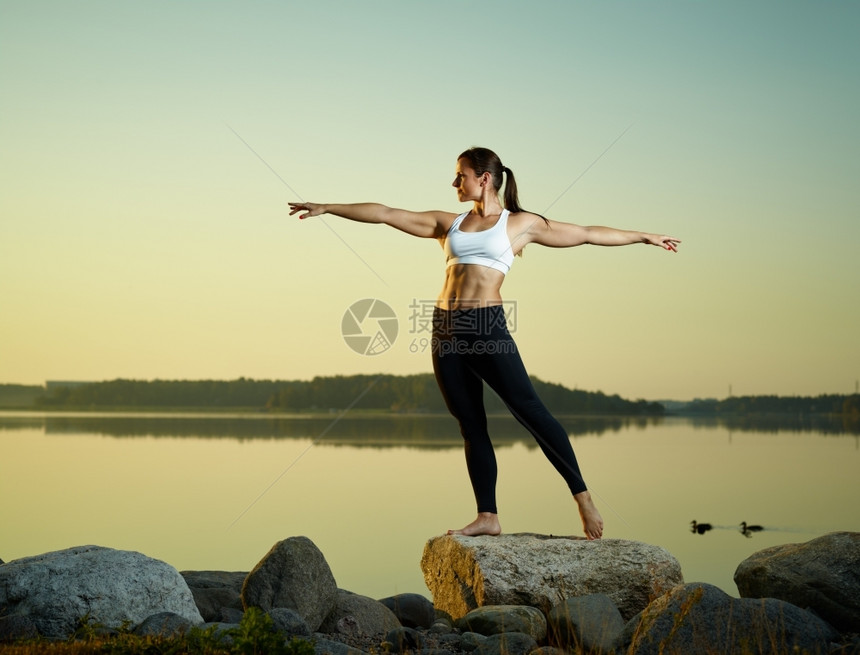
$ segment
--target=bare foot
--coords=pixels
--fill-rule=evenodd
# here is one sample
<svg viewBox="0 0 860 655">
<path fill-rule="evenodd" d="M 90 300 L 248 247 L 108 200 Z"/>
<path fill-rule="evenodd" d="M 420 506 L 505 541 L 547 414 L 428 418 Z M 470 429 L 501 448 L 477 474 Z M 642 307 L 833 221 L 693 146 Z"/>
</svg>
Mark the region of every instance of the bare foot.
<svg viewBox="0 0 860 655">
<path fill-rule="evenodd" d="M 500 522 L 496 513 L 483 512 L 478 514 L 477 518 L 471 523 L 459 530 L 448 530 L 447 535 L 477 536 L 482 535 L 490 535 L 495 536 L 501 533 Z"/>
<path fill-rule="evenodd" d="M 594 504 L 588 491 L 584 491 L 573 496 L 578 505 L 579 511 L 582 521 L 585 534 L 588 540 L 593 540 L 602 538 L 603 530 L 603 520 L 599 512 Z"/>
</svg>

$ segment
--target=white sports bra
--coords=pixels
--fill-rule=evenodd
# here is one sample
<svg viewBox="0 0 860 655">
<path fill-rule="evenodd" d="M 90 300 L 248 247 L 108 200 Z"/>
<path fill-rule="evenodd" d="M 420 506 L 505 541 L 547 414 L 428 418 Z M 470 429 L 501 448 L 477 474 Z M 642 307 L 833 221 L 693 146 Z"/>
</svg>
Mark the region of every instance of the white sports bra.
<svg viewBox="0 0 860 655">
<path fill-rule="evenodd" d="M 514 255 L 512 247 L 507 234 L 507 220 L 509 213 L 505 208 L 496 223 L 493 227 L 477 232 L 463 232 L 458 228 L 469 212 L 465 212 L 456 218 L 448 231 L 444 246 L 444 251 L 447 257 L 446 268 L 458 264 L 473 264 L 488 267 L 506 274 L 513 263 Z"/>
</svg>

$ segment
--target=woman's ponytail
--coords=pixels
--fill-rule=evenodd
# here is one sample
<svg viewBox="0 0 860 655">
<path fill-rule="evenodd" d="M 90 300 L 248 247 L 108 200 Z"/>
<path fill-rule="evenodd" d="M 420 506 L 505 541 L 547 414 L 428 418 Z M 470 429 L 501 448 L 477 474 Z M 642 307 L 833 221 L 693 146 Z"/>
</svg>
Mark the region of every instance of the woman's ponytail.
<svg viewBox="0 0 860 655">
<path fill-rule="evenodd" d="M 507 167 L 503 166 L 502 169 L 505 175 L 504 202 L 505 208 L 514 213 L 524 211 L 524 210 L 519 204 L 517 187 L 513 172 Z"/>
</svg>

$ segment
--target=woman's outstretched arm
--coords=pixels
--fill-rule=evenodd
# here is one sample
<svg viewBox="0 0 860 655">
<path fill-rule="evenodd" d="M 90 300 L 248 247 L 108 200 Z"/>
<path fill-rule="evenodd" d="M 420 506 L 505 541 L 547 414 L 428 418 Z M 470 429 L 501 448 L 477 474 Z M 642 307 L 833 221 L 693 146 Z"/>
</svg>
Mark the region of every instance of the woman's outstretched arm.
<svg viewBox="0 0 860 655">
<path fill-rule="evenodd" d="M 290 215 L 303 212 L 298 218 L 302 219 L 327 214 L 331 214 L 354 221 L 368 223 L 385 224 L 415 236 L 427 238 L 439 238 L 446 233 L 455 217 L 452 213 L 437 211 L 416 212 L 388 207 L 377 203 L 333 204 L 323 204 L 304 202 L 295 203 L 290 202 Z"/>
<path fill-rule="evenodd" d="M 676 252 L 680 239 L 664 235 L 599 226 L 583 226 L 555 221 L 546 221 L 539 216 L 524 213 L 517 216 L 519 227 L 515 247 L 529 243 L 535 243 L 550 247 L 570 247 L 587 244 L 605 246 L 618 246 L 644 243 L 660 247 L 666 250 Z"/>
</svg>

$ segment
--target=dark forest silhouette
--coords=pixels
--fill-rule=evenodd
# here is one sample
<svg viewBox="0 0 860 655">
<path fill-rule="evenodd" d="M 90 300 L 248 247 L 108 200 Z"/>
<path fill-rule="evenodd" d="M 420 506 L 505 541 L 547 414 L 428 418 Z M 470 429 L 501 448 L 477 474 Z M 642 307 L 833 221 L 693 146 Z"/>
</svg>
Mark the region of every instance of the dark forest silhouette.
<svg viewBox="0 0 860 655">
<path fill-rule="evenodd" d="M 446 412 L 444 403 L 432 374 L 398 375 L 370 375 L 318 377 L 308 381 L 257 380 L 242 378 L 230 381 L 208 380 L 119 380 L 88 383 L 52 383 L 46 388 L 30 386 L 30 407 L 37 409 L 174 408 L 249 409 L 293 412 L 342 410 L 352 406 L 353 410 L 396 412 Z M 666 412 L 660 403 L 642 400 L 630 401 L 615 395 L 569 389 L 563 386 L 531 378 L 537 390 L 551 411 L 561 413 L 659 416 Z M 489 412 L 507 413 L 507 409 L 489 388 L 485 394 L 485 403 Z M 0 389 L 1 396 L 5 386 L 13 387 L 17 398 L 26 398 L 20 385 L 2 385 Z"/>
<path fill-rule="evenodd" d="M 0 408 L 49 410 L 54 409 L 166 409 L 229 409 L 278 412 L 328 412 L 346 409 L 400 413 L 445 413 L 444 403 L 432 374 L 398 375 L 365 375 L 317 377 L 311 380 L 258 380 L 243 378 L 232 380 L 116 380 L 90 383 L 72 382 L 51 382 L 45 386 L 10 384 L 0 384 Z M 789 416 L 795 422 L 808 423 L 810 428 L 820 427 L 816 422 L 828 417 L 850 426 L 860 426 L 860 394 L 806 396 L 740 396 L 723 399 L 697 399 L 687 403 L 670 402 L 671 413 L 659 402 L 625 400 L 617 395 L 574 390 L 532 377 L 534 386 L 552 412 L 585 415 L 661 416 L 668 413 L 691 417 L 695 420 L 731 422 L 733 428 L 744 429 L 749 421 L 759 427 L 768 420 L 781 427 Z M 488 412 L 507 415 L 507 409 L 489 388 L 484 395 Z"/>
</svg>

